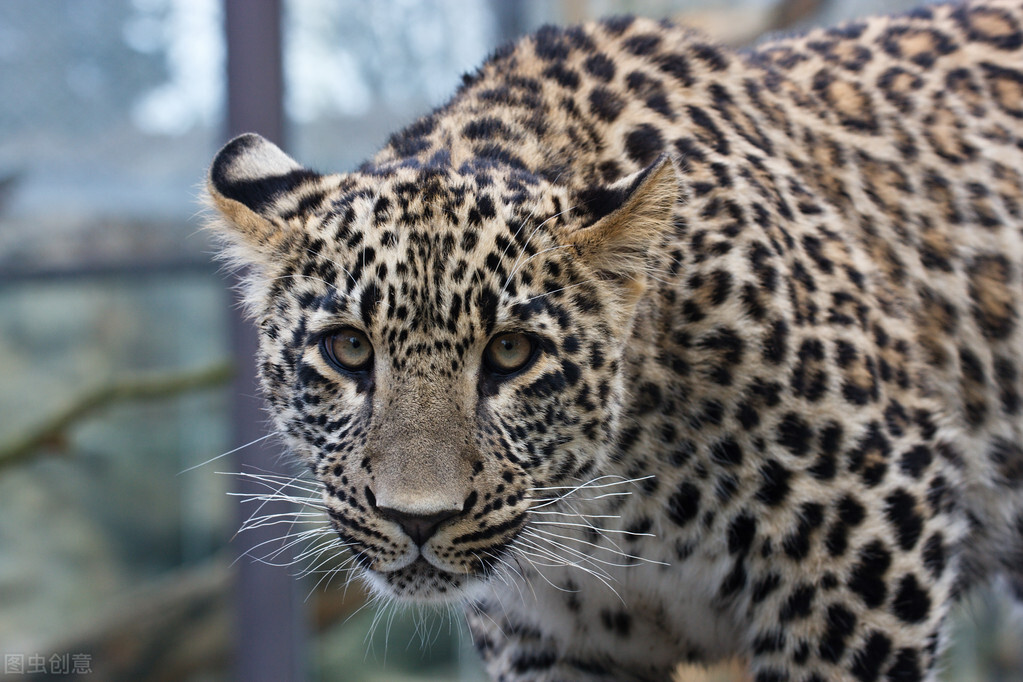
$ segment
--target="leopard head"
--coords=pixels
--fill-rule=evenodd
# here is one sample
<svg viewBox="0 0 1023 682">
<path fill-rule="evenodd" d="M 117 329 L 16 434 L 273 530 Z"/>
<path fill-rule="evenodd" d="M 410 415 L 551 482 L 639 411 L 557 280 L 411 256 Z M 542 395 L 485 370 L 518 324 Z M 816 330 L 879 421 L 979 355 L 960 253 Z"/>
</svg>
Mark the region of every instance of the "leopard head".
<svg viewBox="0 0 1023 682">
<path fill-rule="evenodd" d="M 213 222 L 232 261 L 245 269 L 245 302 L 260 331 L 259 366 L 262 386 L 279 430 L 318 480 L 331 524 L 349 547 L 368 582 L 382 594 L 421 601 L 444 601 L 468 595 L 514 554 L 515 537 L 531 523 L 531 510 L 549 487 L 588 480 L 601 474 L 612 455 L 622 398 L 623 355 L 637 307 L 647 283 L 650 258 L 670 230 L 678 186 L 674 164 L 666 158 L 614 185 L 574 190 L 554 185 L 529 173 L 480 162 L 456 165 L 442 154 L 428 162 L 406 160 L 342 175 L 324 175 L 305 169 L 264 138 L 248 134 L 229 142 L 214 160 L 208 178 L 208 196 L 221 217 Z"/>
</svg>

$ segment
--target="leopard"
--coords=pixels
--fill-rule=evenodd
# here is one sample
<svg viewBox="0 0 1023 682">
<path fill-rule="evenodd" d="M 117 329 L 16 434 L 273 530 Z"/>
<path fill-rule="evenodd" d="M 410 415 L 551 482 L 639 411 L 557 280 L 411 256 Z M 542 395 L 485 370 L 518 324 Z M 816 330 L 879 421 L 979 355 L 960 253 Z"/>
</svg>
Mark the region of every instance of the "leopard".
<svg viewBox="0 0 1023 682">
<path fill-rule="evenodd" d="M 949 638 L 949 611 L 975 587 L 993 582 L 1018 599 L 1023 593 L 1023 1 L 979 0 L 922 7 L 899 16 L 864 19 L 733 50 L 667 20 L 615 17 L 570 28 L 546 27 L 497 51 L 462 82 L 451 100 L 390 137 L 381 151 L 351 172 L 323 173 L 307 168 L 257 133 L 236 137 L 215 156 L 205 183 L 224 257 L 242 271 L 245 305 L 260 335 L 257 366 L 272 421 L 287 449 L 312 475 L 325 526 L 356 575 L 379 599 L 463 608 L 475 646 L 494 680 L 664 680 L 682 663 L 742 659 L 756 682 L 936 680 Z"/>
</svg>

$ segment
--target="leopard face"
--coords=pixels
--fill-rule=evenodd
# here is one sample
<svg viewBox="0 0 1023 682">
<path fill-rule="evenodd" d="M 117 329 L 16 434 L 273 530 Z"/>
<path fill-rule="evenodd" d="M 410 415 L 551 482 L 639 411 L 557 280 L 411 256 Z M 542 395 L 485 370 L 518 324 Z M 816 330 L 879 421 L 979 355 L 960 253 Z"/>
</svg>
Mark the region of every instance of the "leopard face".
<svg viewBox="0 0 1023 682">
<path fill-rule="evenodd" d="M 261 331 L 261 378 L 279 428 L 322 485 L 329 519 L 372 585 L 384 594 L 422 601 L 444 600 L 469 593 L 501 567 L 547 487 L 600 475 L 615 436 L 622 391 L 622 358 L 640 285 L 632 236 L 613 234 L 626 222 L 665 223 L 672 204 L 674 171 L 670 162 L 608 190 L 600 215 L 573 209 L 568 192 L 530 177 L 486 178 L 430 167 L 324 177 L 301 169 L 267 141 L 250 135 L 225 148 L 212 169 L 214 200 L 238 224 L 256 224 L 260 231 L 239 248 L 263 250 L 263 264 L 251 285 L 251 303 Z"/>
</svg>

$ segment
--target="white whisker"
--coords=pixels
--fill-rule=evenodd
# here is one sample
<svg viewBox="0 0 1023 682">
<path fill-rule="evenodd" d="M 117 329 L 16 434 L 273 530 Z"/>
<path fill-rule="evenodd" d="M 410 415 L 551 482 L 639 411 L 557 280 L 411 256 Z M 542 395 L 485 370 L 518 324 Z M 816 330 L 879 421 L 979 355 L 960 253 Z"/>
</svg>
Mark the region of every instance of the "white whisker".
<svg viewBox="0 0 1023 682">
<path fill-rule="evenodd" d="M 552 515 L 574 517 L 596 519 L 620 519 L 621 515 L 608 515 L 586 514 L 574 512 L 550 511 L 541 511 L 534 509 L 529 509 L 525 511 L 530 514 L 545 515 Z"/>
<path fill-rule="evenodd" d="M 671 564 L 660 561 L 646 558 L 630 554 L 623 551 L 616 547 L 609 547 L 588 541 L 584 539 L 575 537 L 562 535 L 541 529 L 536 529 L 533 533 L 569 542 L 575 542 L 587 545 L 626 558 L 642 562 L 666 566 Z M 636 564 L 612 564 L 618 566 L 633 566 Z M 595 561 L 603 561 L 599 559 L 594 558 Z M 546 540 L 552 542 L 552 540 Z"/>
<path fill-rule="evenodd" d="M 199 464 L 194 465 L 183 470 L 179 471 L 177 475 L 181 475 L 207 465 L 212 462 L 235 453 L 262 441 L 272 437 L 278 435 L 278 432 L 272 432 L 255 439 L 245 444 L 211 458 Z"/>
</svg>

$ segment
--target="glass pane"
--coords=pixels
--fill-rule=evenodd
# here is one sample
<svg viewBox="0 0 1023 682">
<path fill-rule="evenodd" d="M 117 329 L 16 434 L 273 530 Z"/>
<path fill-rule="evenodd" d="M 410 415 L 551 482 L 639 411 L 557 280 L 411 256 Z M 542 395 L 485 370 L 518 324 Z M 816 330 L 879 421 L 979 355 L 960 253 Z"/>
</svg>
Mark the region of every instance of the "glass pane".
<svg viewBox="0 0 1023 682">
<path fill-rule="evenodd" d="M 53 654 L 61 641 L 102 643 L 106 617 L 135 615 L 133 602 L 147 585 L 164 580 L 184 565 L 205 564 L 225 544 L 233 525 L 233 505 L 225 493 L 231 482 L 210 466 L 181 473 L 226 449 L 227 437 L 226 295 L 220 281 L 208 274 L 187 273 L 146 277 L 48 279 L 9 284 L 0 289 L 0 415 L 0 500 L 4 501 L 0 522 L 0 649 L 8 653 Z M 63 427 L 54 421 L 78 407 L 80 413 Z M 18 443 L 34 436 L 34 447 L 18 450 Z M 3 459 L 21 455 L 20 463 L 3 467 Z M 98 653 L 89 649 L 66 653 Z"/>
<path fill-rule="evenodd" d="M 0 4 L 0 186 L 0 518 L 0 648 L 6 672 L 63 674 L 88 669 L 99 679 L 151 679 L 157 672 L 181 679 L 215 679 L 224 673 L 230 639 L 228 562 L 219 558 L 235 524 L 234 502 L 224 494 L 233 484 L 212 465 L 181 473 L 228 448 L 230 295 L 209 256 L 210 247 L 197 217 L 204 168 L 219 141 L 223 91 L 223 50 L 219 0 L 35 0 Z M 180 643 L 199 634 L 221 649 L 184 651 Z"/>
<path fill-rule="evenodd" d="M 5 228 L 0 233 L 0 266 L 16 272 L 39 266 L 60 267 L 98 261 L 187 258 L 197 256 L 204 242 L 195 236 L 200 184 L 204 166 L 218 142 L 223 88 L 223 48 L 218 0 L 38 0 L 0 4 L 0 91 L 8 94 L 0 104 L 0 204 Z"/>
<path fill-rule="evenodd" d="M 412 0 L 365 3 L 358 0 L 286 0 L 285 5 L 285 49 L 286 111 L 293 125 L 291 153 L 308 165 L 326 170 L 351 169 L 381 147 L 389 134 L 448 98 L 458 84 L 461 74 L 476 67 L 495 44 L 496 29 L 489 4 L 478 0 L 424 1 Z"/>
</svg>

